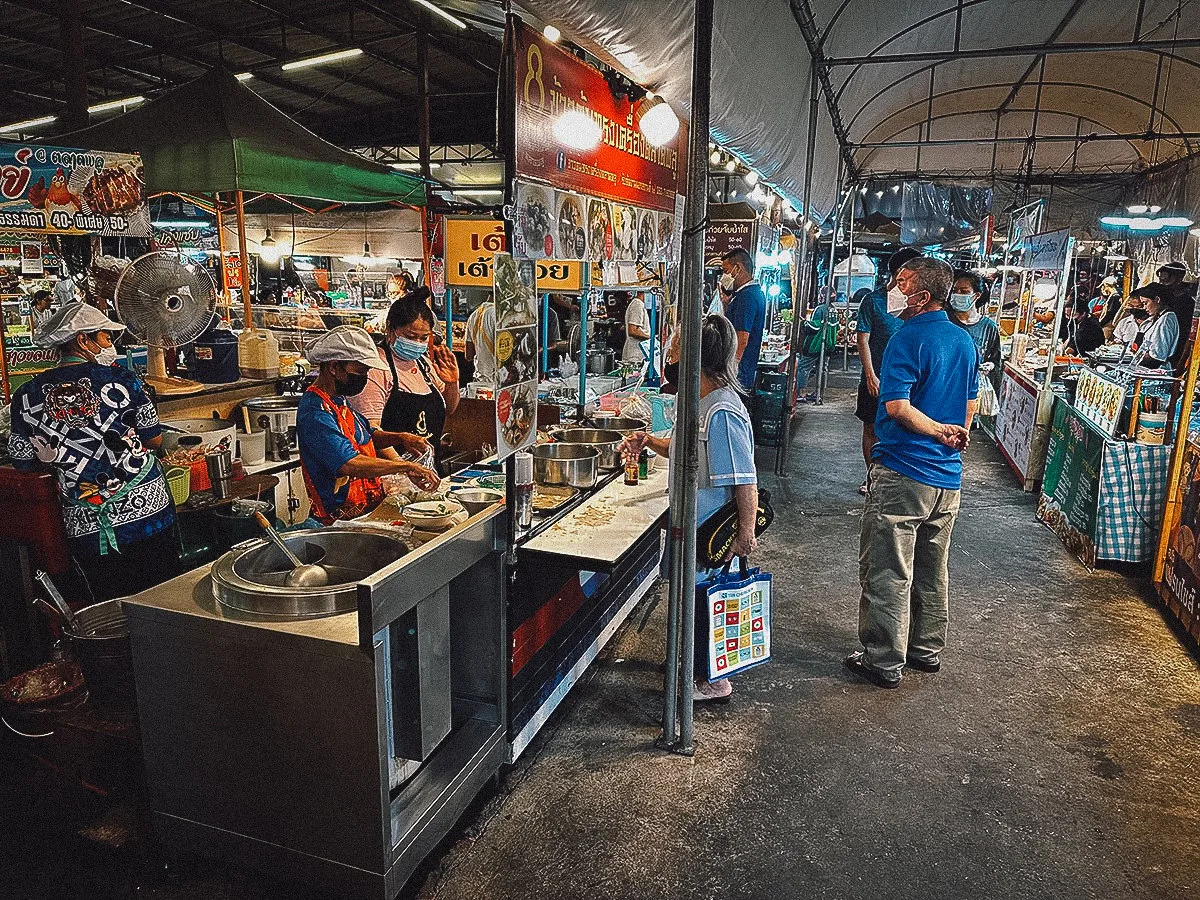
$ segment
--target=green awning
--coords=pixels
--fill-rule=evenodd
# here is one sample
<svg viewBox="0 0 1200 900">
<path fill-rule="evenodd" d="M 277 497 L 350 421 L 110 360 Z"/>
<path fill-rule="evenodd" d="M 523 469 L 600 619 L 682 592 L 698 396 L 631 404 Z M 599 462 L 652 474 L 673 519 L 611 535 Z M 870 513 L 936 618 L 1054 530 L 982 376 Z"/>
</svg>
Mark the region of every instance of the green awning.
<svg viewBox="0 0 1200 900">
<path fill-rule="evenodd" d="M 426 203 L 425 183 L 420 179 L 379 165 L 328 143 L 271 105 L 227 72 L 218 69 L 114 119 L 53 139 L 58 146 L 140 152 L 144 163 L 147 193 L 171 192 L 204 195 L 237 190 L 345 204 L 397 202 L 418 206 Z"/>
</svg>

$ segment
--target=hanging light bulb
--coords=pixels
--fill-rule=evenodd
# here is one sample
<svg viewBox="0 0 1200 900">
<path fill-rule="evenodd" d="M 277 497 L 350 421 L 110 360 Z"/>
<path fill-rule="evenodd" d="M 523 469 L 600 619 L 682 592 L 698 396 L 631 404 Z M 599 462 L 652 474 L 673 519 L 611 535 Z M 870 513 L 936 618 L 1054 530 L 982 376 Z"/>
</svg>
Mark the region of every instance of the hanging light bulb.
<svg viewBox="0 0 1200 900">
<path fill-rule="evenodd" d="M 370 260 L 374 257 L 371 251 L 369 242 L 365 241 L 364 240 L 363 253 L 362 255 L 364 260 Z"/>
<path fill-rule="evenodd" d="M 1043 301 L 1052 299 L 1056 297 L 1058 293 L 1058 285 L 1055 279 L 1042 277 L 1038 279 L 1033 286 L 1031 293 L 1035 299 Z"/>
<path fill-rule="evenodd" d="M 259 257 L 262 262 L 271 265 L 277 263 L 281 255 L 281 251 L 273 237 L 269 227 L 265 230 L 265 235 L 260 244 Z"/>
<path fill-rule="evenodd" d="M 731 173 L 735 171 L 737 167 L 737 162 L 735 158 L 730 158 L 725 165 L 726 171 Z"/>
<path fill-rule="evenodd" d="M 679 120 L 672 108 L 663 98 L 652 93 L 648 93 L 636 106 L 634 112 L 639 124 L 639 129 L 652 146 L 661 147 L 673 140 L 678 133 L 680 124 Z"/>
<path fill-rule="evenodd" d="M 560 142 L 571 149 L 582 150 L 591 150 L 599 145 L 602 137 L 601 126 L 593 117 L 578 109 L 568 109 L 559 116 L 553 126 L 554 135 Z"/>
<path fill-rule="evenodd" d="M 714 149 L 710 155 L 709 160 L 711 165 L 715 167 L 720 165 L 722 157 L 721 151 Z"/>
<path fill-rule="evenodd" d="M 759 173 L 752 169 L 745 174 L 744 179 L 748 186 L 755 187 L 758 183 L 760 179 Z"/>
</svg>

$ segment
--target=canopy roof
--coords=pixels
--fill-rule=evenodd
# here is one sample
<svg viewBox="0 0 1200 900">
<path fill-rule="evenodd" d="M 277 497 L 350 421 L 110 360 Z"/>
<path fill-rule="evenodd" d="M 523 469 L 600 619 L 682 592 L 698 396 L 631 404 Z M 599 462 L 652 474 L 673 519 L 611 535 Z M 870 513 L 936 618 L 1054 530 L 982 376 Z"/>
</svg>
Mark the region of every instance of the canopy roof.
<svg viewBox="0 0 1200 900">
<path fill-rule="evenodd" d="M 143 155 L 148 193 L 171 192 L 208 195 L 216 192 L 241 191 L 342 203 L 400 202 L 422 206 L 425 201 L 424 182 L 338 148 L 299 125 L 225 71 L 216 70 L 104 123 L 54 139 L 55 143 L 92 149 L 137 150 Z"/>
<path fill-rule="evenodd" d="M 810 69 L 815 54 L 822 106 L 814 164 L 813 212 L 820 216 L 831 208 L 840 154 L 855 181 L 878 177 L 969 179 L 1019 178 L 1030 183 L 1127 179 L 1192 156 L 1200 149 L 1200 108 L 1192 100 L 1200 89 L 1200 16 L 1191 3 L 1172 0 L 716 0 L 711 110 L 714 136 L 795 201 L 803 191 Z M 686 109 L 690 87 L 691 0 L 666 0 L 652 5 L 630 0 L 522 0 L 522 6 Z"/>
</svg>

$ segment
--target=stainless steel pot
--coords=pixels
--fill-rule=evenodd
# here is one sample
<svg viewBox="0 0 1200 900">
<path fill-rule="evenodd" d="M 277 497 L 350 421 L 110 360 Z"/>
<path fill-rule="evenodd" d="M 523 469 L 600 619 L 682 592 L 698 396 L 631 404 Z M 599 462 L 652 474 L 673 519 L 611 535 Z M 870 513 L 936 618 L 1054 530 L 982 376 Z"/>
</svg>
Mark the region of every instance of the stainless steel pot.
<svg viewBox="0 0 1200 900">
<path fill-rule="evenodd" d="M 600 469 L 610 471 L 623 467 L 620 451 L 620 446 L 624 437 L 622 433 L 616 430 L 592 428 L 565 428 L 554 432 L 553 437 L 558 443 L 586 446 L 596 449 L 599 455 L 597 462 Z"/>
<path fill-rule="evenodd" d="M 80 665 L 93 702 L 100 706 L 115 710 L 134 710 L 136 706 L 130 639 L 121 601 L 113 599 L 85 607 L 75 612 L 77 631 L 69 628 L 65 631 Z"/>
<path fill-rule="evenodd" d="M 162 421 L 162 450 L 170 453 L 182 444 L 186 446 L 190 443 L 197 446 L 202 445 L 212 450 L 233 449 L 236 441 L 236 429 L 233 422 L 221 419 L 203 418 L 189 418 L 185 419 L 171 419 Z"/>
<path fill-rule="evenodd" d="M 603 417 L 594 422 L 595 427 L 618 432 L 625 436 L 634 432 L 648 430 L 649 423 L 641 419 L 626 417 Z"/>
<path fill-rule="evenodd" d="M 615 369 L 615 353 L 609 348 L 589 348 L 586 355 L 586 370 L 588 374 L 603 375 L 607 374 Z"/>
<path fill-rule="evenodd" d="M 593 447 L 578 444 L 551 443 L 538 445 L 532 449 L 535 482 L 544 485 L 563 485 L 580 488 L 589 488 L 594 486 L 597 479 L 599 452 Z"/>
</svg>

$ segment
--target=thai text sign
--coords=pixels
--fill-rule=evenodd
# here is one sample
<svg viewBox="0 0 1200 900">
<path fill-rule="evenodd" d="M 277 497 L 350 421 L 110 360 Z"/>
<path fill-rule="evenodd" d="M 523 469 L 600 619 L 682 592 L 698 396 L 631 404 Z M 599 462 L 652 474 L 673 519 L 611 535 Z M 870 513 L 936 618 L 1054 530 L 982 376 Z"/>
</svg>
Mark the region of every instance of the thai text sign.
<svg viewBox="0 0 1200 900">
<path fill-rule="evenodd" d="M 733 249 L 743 249 L 753 255 L 758 246 L 755 231 L 756 222 L 752 220 L 716 220 L 710 222 L 705 232 L 705 243 L 704 256 L 706 261 L 716 258 Z"/>
<path fill-rule="evenodd" d="M 1060 537 L 1069 550 L 1090 568 L 1094 568 L 1096 559 L 1095 540 L 1101 464 L 1105 438 L 1063 400 L 1056 399 L 1041 498 L 1037 510 L 1037 517 Z"/>
<path fill-rule="evenodd" d="M 633 105 L 624 95 L 615 99 L 602 73 L 527 26 L 518 23 L 514 37 L 515 53 L 516 124 L 515 149 L 517 175 L 583 194 L 662 211 L 672 211 L 683 181 L 687 129 L 681 126 L 673 141 L 662 147 L 654 147 L 644 138 L 633 115 Z M 563 113 L 582 113 L 599 125 L 600 142 L 587 150 L 566 144 L 554 131 Z"/>
<path fill-rule="evenodd" d="M 454 286 L 493 288 L 493 262 L 495 253 L 507 251 L 504 223 L 498 220 L 480 219 L 446 219 L 445 224 L 445 283 Z M 538 260 L 536 267 L 537 290 L 544 292 L 572 292 L 581 290 L 583 266 L 578 262 L 554 260 Z"/>
<path fill-rule="evenodd" d="M 8 143 L 0 143 L 0 228 L 40 233 L 143 237 L 150 236 L 150 217 L 145 198 L 142 163 L 139 155 Z"/>
<path fill-rule="evenodd" d="M 1040 271 L 1061 271 L 1066 268 L 1070 236 L 1068 228 L 1057 231 L 1031 235 L 1026 238 L 1025 243 L 1027 254 L 1022 260 L 1022 264 L 1027 270 Z"/>
</svg>

